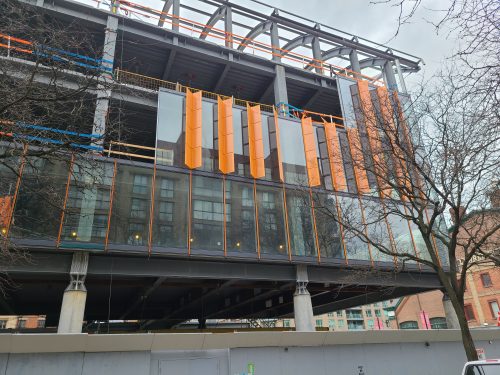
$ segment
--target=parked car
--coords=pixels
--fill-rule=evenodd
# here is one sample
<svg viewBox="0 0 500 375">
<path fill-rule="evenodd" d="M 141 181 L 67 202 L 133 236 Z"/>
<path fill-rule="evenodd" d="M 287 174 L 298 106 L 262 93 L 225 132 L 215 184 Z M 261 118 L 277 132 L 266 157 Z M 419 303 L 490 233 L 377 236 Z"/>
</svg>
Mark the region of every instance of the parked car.
<svg viewBox="0 0 500 375">
<path fill-rule="evenodd" d="M 486 360 L 482 360 L 467 362 L 464 367 L 462 375 L 500 375 L 500 359 L 488 359 Z"/>
</svg>

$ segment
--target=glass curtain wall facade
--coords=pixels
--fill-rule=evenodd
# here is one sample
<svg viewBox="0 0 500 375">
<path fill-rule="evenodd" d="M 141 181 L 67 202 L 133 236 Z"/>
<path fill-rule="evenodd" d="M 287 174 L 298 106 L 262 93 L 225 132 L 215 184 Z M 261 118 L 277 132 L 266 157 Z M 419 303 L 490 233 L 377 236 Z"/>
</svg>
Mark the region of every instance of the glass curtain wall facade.
<svg viewBox="0 0 500 375">
<path fill-rule="evenodd" d="M 348 121 L 345 126 L 332 123 L 307 123 L 302 119 L 286 118 L 252 107 L 233 106 L 223 119 L 215 101 L 199 97 L 187 99 L 187 94 L 160 89 L 157 118 L 155 164 L 97 157 L 90 161 L 70 160 L 50 163 L 45 160 L 37 161 L 38 168 L 25 168 L 19 185 L 15 176 L 6 177 L 0 191 L 4 207 L 18 184 L 15 208 L 7 218 L 2 209 L 2 226 L 9 221 L 12 238 L 53 240 L 57 247 L 156 253 L 211 254 L 215 256 L 291 259 L 340 263 L 392 264 L 394 259 L 366 241 L 362 234 L 382 243 L 387 249 L 417 254 L 420 241 L 415 226 L 394 215 L 384 215 L 384 198 L 375 193 L 376 181 L 354 165 L 353 137 L 350 132 L 357 121 Z M 354 82 L 344 80 L 338 85 L 343 105 L 352 108 Z M 234 159 L 234 168 L 223 173 L 218 169 L 228 154 Z M 369 151 L 367 140 L 361 140 L 363 149 Z M 39 191 L 39 186 L 49 186 L 48 192 Z M 221 153 L 221 147 L 229 147 L 231 152 Z M 360 132 L 361 138 L 368 136 L 366 132 Z M 45 204 L 48 198 L 54 204 Z M 312 172 L 320 177 L 311 178 Z"/>
</svg>

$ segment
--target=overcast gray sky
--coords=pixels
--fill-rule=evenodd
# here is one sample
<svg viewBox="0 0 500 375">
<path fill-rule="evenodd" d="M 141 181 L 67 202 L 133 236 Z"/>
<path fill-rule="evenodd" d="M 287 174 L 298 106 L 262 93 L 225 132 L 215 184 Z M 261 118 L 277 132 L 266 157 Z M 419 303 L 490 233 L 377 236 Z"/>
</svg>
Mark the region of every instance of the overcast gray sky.
<svg viewBox="0 0 500 375">
<path fill-rule="evenodd" d="M 389 46 L 422 58 L 426 64 L 423 72 L 428 79 L 437 70 L 444 59 L 451 55 L 456 43 L 455 38 L 446 34 L 445 29 L 437 35 L 434 26 L 429 21 L 435 22 L 442 14 L 438 10 L 447 9 L 450 2 L 449 0 L 423 0 L 422 5 L 409 24 L 403 25 L 398 35 L 393 38 L 397 28 L 397 21 L 399 9 L 386 4 L 372 4 L 373 0 L 270 0 L 263 1 L 274 7 L 281 8 L 335 28 L 366 38 L 379 43 L 385 43 Z M 248 3 L 248 0 L 231 0 Z M 414 77 L 411 81 L 416 82 L 419 77 Z"/>
</svg>

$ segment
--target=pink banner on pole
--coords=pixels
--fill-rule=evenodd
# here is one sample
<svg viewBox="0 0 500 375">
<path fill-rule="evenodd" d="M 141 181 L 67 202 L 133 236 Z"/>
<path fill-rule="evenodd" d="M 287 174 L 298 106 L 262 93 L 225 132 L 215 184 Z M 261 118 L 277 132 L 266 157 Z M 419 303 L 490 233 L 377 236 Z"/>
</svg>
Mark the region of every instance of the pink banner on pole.
<svg viewBox="0 0 500 375">
<path fill-rule="evenodd" d="M 421 311 L 420 313 L 420 317 L 422 329 L 426 329 L 427 330 L 431 329 L 431 326 L 428 314 L 424 311 Z"/>
</svg>

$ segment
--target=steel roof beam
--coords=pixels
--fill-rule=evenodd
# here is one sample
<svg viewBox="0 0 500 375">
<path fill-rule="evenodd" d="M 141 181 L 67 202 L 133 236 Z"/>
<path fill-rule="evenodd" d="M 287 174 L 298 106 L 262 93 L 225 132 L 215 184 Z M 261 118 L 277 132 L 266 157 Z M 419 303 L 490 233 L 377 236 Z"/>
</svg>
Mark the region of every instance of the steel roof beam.
<svg viewBox="0 0 500 375">
<path fill-rule="evenodd" d="M 248 41 L 253 41 L 256 37 L 266 32 L 272 31 L 271 30 L 273 22 L 269 21 L 263 21 L 257 25 L 252 29 L 250 31 L 246 36 L 242 42 L 243 43 L 238 46 L 238 51 L 243 51 L 248 45 L 250 42 Z"/>
<path fill-rule="evenodd" d="M 200 39 L 206 39 L 207 36 L 211 30 L 217 23 L 219 21 L 225 18 L 227 9 L 228 7 L 225 5 L 221 5 L 210 17 L 202 31 L 200 35 Z"/>
</svg>

